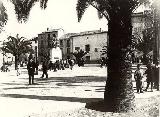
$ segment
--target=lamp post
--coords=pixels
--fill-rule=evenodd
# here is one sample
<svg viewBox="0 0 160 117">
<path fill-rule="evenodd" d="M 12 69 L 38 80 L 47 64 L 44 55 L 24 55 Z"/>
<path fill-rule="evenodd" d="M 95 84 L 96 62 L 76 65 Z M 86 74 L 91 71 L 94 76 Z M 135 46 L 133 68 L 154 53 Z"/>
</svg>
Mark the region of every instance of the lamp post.
<svg viewBox="0 0 160 117">
<path fill-rule="evenodd" d="M 3 68 L 2 70 L 4 73 L 5 69 L 5 61 L 4 57 L 5 51 L 3 49 Z M 5 40 L 3 42 L 3 47 L 4 49 L 4 44 Z"/>
<path fill-rule="evenodd" d="M 36 69 L 35 75 L 38 75 L 38 64 L 40 63 L 38 63 L 37 50 L 37 40 L 35 40 L 35 57 Z"/>
</svg>

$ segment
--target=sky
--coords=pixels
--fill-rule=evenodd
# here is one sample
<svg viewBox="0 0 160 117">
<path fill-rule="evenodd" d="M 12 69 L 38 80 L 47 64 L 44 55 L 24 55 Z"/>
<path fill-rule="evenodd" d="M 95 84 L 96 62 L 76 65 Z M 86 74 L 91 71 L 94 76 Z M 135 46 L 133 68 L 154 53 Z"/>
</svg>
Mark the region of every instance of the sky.
<svg viewBox="0 0 160 117">
<path fill-rule="evenodd" d="M 107 30 L 107 21 L 105 18 L 101 19 L 98 18 L 97 11 L 95 8 L 91 7 L 88 8 L 82 18 L 81 22 L 79 24 L 76 12 L 76 6 L 77 0 L 49 0 L 47 8 L 45 10 L 41 10 L 40 6 L 39 8 L 39 3 L 36 3 L 31 10 L 29 18 L 27 22 L 22 24 L 17 22 L 16 16 L 14 11 L 14 7 L 11 3 L 6 0 L 1 0 L 3 1 L 5 6 L 6 6 L 9 19 L 7 24 L 4 28 L 4 30 L 0 35 L 0 40 L 6 39 L 5 38 L 10 35 L 14 37 L 17 33 L 18 34 L 29 39 L 35 37 L 40 33 L 47 30 L 47 28 L 52 29 L 62 28 L 64 30 L 63 33 L 75 33 L 85 31 L 95 30 L 99 30 L 100 28 L 103 30 Z"/>
</svg>

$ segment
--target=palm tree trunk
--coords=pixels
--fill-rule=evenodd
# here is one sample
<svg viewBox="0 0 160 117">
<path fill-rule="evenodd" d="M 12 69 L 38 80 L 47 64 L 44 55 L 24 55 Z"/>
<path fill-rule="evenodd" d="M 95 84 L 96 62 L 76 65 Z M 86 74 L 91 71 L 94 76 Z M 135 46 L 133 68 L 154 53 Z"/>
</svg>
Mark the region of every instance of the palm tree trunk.
<svg viewBox="0 0 160 117">
<path fill-rule="evenodd" d="M 115 15 L 110 15 L 111 20 L 110 20 L 108 25 L 109 41 L 108 56 L 109 60 L 108 67 L 108 73 L 105 90 L 104 97 L 104 101 L 106 109 L 110 111 L 117 112 L 124 112 L 128 111 L 134 107 L 134 97 L 135 99 L 132 83 L 131 66 L 131 62 L 127 56 L 128 51 L 127 48 L 131 43 L 132 26 L 131 25 L 131 16 L 129 13 L 128 17 L 126 13 L 124 17 L 120 17 Z"/>
<path fill-rule="evenodd" d="M 18 58 L 16 54 L 15 56 L 15 70 L 17 70 L 18 64 Z"/>
</svg>

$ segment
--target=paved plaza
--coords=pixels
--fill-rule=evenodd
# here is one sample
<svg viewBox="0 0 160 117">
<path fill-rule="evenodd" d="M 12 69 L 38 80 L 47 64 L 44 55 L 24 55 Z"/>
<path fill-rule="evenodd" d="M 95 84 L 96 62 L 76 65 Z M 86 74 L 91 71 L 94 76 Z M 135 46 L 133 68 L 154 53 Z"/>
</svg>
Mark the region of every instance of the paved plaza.
<svg viewBox="0 0 160 117">
<path fill-rule="evenodd" d="M 42 73 L 42 72 L 35 76 L 35 85 L 28 85 L 28 77 L 27 72 L 25 68 L 20 69 L 22 75 L 16 76 L 16 71 L 12 70 L 9 72 L 1 72 L 0 75 L 0 117 L 33 117 L 31 116 L 38 117 L 48 117 L 52 116 L 53 117 L 60 113 L 64 113 L 80 109 L 85 107 L 86 103 L 103 99 L 105 82 L 106 81 L 107 71 L 105 67 L 101 68 L 97 66 L 93 66 L 81 67 L 75 66 L 72 70 L 68 69 L 62 70 L 56 71 L 58 72 L 49 71 L 49 79 L 44 78 L 40 78 Z M 136 98 L 142 99 L 144 98 L 148 98 L 159 95 L 158 90 L 153 92 L 147 92 L 140 94 L 135 93 Z"/>
</svg>

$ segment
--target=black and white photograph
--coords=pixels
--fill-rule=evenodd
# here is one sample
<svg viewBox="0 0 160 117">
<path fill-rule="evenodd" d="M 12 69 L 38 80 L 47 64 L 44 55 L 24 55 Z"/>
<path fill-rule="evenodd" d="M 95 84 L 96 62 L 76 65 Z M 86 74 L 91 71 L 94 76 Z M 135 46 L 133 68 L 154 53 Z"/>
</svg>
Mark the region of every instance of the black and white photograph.
<svg viewBox="0 0 160 117">
<path fill-rule="evenodd" d="M 160 79 L 160 0 L 0 0 L 0 117 L 160 117 L 160 93 L 159 89 Z"/>
</svg>

